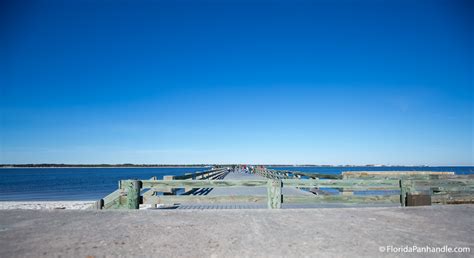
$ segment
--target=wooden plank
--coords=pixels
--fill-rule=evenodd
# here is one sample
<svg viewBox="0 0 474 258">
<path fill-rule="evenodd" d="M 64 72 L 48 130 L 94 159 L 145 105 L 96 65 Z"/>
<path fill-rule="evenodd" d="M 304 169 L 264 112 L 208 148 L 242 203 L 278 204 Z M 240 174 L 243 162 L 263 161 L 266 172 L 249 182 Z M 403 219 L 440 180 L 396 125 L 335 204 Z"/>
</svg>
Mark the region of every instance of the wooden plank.
<svg viewBox="0 0 474 258">
<path fill-rule="evenodd" d="M 143 202 L 145 204 L 165 204 L 186 203 L 250 203 L 263 202 L 267 200 L 267 196 L 203 196 L 181 195 L 176 196 L 156 196 L 144 197 Z"/>
<path fill-rule="evenodd" d="M 204 175 L 200 178 L 200 180 L 209 179 L 211 179 L 218 176 L 223 174 L 227 172 L 224 170 L 220 171 L 218 171 Z"/>
<path fill-rule="evenodd" d="M 194 178 L 198 176 L 200 176 L 204 174 L 210 173 L 213 170 L 207 170 L 209 171 L 205 171 L 196 173 L 185 173 L 185 175 L 180 175 L 174 176 L 175 179 L 182 180 L 189 179 L 194 177 Z"/>
<path fill-rule="evenodd" d="M 435 180 L 412 180 L 412 191 L 425 192 L 472 192 L 474 191 L 474 179 L 437 179 Z"/>
<path fill-rule="evenodd" d="M 435 175 L 404 175 L 406 176 L 400 175 L 391 175 L 381 176 L 376 175 L 372 176 L 354 177 L 343 177 L 344 180 L 356 179 L 371 180 L 390 180 L 409 179 L 419 179 L 423 180 L 435 178 L 435 177 L 438 178 L 441 176 Z"/>
<path fill-rule="evenodd" d="M 123 206 L 122 203 L 125 203 L 126 203 L 126 199 L 124 202 L 122 202 L 122 198 L 126 198 L 126 196 L 119 195 L 116 199 L 115 199 L 107 203 L 104 203 L 104 209 L 117 209 L 122 207 Z"/>
<path fill-rule="evenodd" d="M 120 196 L 124 195 L 124 191 L 121 189 L 119 189 L 115 191 L 103 198 L 104 202 L 103 209 L 116 208 L 119 206 L 120 206 Z"/>
<path fill-rule="evenodd" d="M 194 173 L 186 173 L 185 175 L 175 176 L 174 175 L 174 179 L 180 180 L 189 179 L 196 179 L 196 177 L 197 177 L 221 171 L 222 171 L 226 170 L 221 168 L 219 169 L 210 170 Z"/>
<path fill-rule="evenodd" d="M 473 196 L 474 198 L 474 191 L 441 191 L 439 192 L 433 192 L 432 195 L 456 195 Z"/>
<path fill-rule="evenodd" d="M 399 200 L 399 195 L 372 195 L 368 196 L 346 195 L 317 195 L 313 196 L 283 196 L 283 202 L 286 203 L 349 203 L 353 204 L 374 203 L 399 203 L 400 199 Z"/>
<path fill-rule="evenodd" d="M 422 186 L 441 187 L 462 186 L 474 187 L 474 179 L 460 179 L 448 178 L 446 179 L 440 179 L 420 180 L 412 180 L 415 186 Z"/>
<path fill-rule="evenodd" d="M 291 173 L 294 175 L 303 176 L 305 176 L 314 179 L 342 179 L 342 176 L 340 175 L 325 174 L 317 173 L 308 173 L 296 171 L 285 171 Z"/>
<path fill-rule="evenodd" d="M 353 195 L 354 193 L 353 189 L 350 189 L 350 190 L 347 188 L 342 188 L 341 194 L 344 195 Z M 383 189 L 375 189 L 378 190 L 385 190 L 385 188 L 381 188 Z M 376 190 L 374 189 L 367 189 L 370 190 Z"/>
<path fill-rule="evenodd" d="M 345 174 L 346 176 L 351 175 L 357 176 L 376 175 L 422 175 L 426 174 L 431 175 L 455 175 L 455 173 L 454 172 L 450 172 L 430 171 L 345 171 L 341 173 L 344 177 Z"/>
<path fill-rule="evenodd" d="M 110 202 L 117 198 L 121 195 L 122 191 L 123 190 L 119 189 L 117 190 L 116 190 L 103 198 L 105 203 Z"/>
<path fill-rule="evenodd" d="M 338 188 L 350 188 L 355 190 L 358 189 L 365 189 L 372 188 L 380 190 L 382 189 L 393 190 L 399 189 L 399 180 L 354 180 L 329 180 L 307 179 L 303 180 L 297 179 L 282 179 L 283 187 L 315 187 Z"/>
<path fill-rule="evenodd" d="M 229 187 L 267 187 L 267 180 L 196 180 L 192 181 L 188 180 L 175 180 L 171 181 L 153 180 L 142 180 L 143 188 L 167 187 L 182 188 L 186 187 L 199 188 L 206 188 Z"/>
<path fill-rule="evenodd" d="M 269 209 L 279 209 L 281 208 L 282 198 L 282 181 L 278 179 L 273 179 L 275 180 L 269 180 L 267 184 L 267 192 L 268 198 L 267 205 Z"/>
<path fill-rule="evenodd" d="M 453 172 L 449 172 L 427 171 L 346 171 L 342 173 L 342 179 L 354 179 L 358 178 L 369 179 L 383 179 L 381 178 L 390 179 L 413 178 L 417 178 L 428 179 L 431 177 L 438 177 L 451 176 L 456 174 Z"/>
<path fill-rule="evenodd" d="M 283 179 L 282 181 L 284 187 L 315 187 L 338 188 L 344 188 L 358 190 L 362 189 L 369 190 L 399 190 L 399 180 L 326 180 L 308 179 L 304 180 L 296 179 Z M 187 180 L 175 180 L 171 181 L 155 180 L 144 180 L 142 182 L 144 188 L 167 187 L 180 188 L 188 187 L 197 188 L 237 187 L 266 187 L 267 180 L 215 180 L 217 181 L 209 180 L 197 180 L 193 181 Z"/>
<path fill-rule="evenodd" d="M 439 193 L 431 195 L 432 203 L 439 204 L 474 204 L 474 193 L 472 192 L 452 192 L 448 193 Z"/>
<path fill-rule="evenodd" d="M 474 186 L 459 186 L 454 185 L 450 186 L 431 186 L 429 187 L 431 191 L 438 192 L 459 192 L 463 191 L 468 192 L 473 192 L 474 190 Z"/>
</svg>

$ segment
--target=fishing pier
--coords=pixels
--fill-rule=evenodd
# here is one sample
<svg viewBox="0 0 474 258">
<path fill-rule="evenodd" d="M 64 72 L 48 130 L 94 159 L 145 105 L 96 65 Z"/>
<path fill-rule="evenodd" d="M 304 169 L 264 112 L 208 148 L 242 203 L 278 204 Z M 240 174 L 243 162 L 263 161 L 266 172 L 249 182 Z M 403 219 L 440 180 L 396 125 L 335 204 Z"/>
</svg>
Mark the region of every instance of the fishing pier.
<svg viewBox="0 0 474 258">
<path fill-rule="evenodd" d="M 236 166 L 231 169 L 223 167 L 195 173 L 191 173 L 179 176 L 164 176 L 161 181 L 155 177 L 145 180 L 128 179 L 120 181 L 118 189 L 102 199 L 96 202 L 95 209 L 138 209 L 142 208 L 161 209 L 243 209 L 266 208 L 270 209 L 293 208 L 364 206 L 418 206 L 422 205 L 474 203 L 474 177 L 470 175 L 456 175 L 452 172 L 408 171 L 390 171 L 344 172 L 340 175 L 315 174 L 292 171 L 283 171 L 271 169 L 261 166 L 256 166 L 249 170 L 240 166 Z"/>
</svg>

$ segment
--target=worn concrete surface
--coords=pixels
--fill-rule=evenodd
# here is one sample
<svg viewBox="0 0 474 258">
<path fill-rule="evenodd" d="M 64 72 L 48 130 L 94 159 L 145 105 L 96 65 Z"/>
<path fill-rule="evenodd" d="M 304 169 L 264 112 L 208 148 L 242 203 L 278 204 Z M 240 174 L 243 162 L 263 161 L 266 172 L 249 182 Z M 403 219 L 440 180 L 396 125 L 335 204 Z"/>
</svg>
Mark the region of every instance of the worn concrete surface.
<svg viewBox="0 0 474 258">
<path fill-rule="evenodd" d="M 423 256 L 472 257 L 474 250 L 474 205 L 445 206 L 398 208 L 340 208 L 292 210 L 149 210 L 139 211 L 74 211 L 62 210 L 44 211 L 22 210 L 0 210 L 0 257 L 85 257 L 89 256 L 102 257 L 106 256 L 145 257 L 348 257 Z M 456 254 L 414 254 L 386 253 L 380 252 L 379 248 L 387 245 L 400 246 L 433 246 L 470 247 L 472 253 Z"/>
</svg>

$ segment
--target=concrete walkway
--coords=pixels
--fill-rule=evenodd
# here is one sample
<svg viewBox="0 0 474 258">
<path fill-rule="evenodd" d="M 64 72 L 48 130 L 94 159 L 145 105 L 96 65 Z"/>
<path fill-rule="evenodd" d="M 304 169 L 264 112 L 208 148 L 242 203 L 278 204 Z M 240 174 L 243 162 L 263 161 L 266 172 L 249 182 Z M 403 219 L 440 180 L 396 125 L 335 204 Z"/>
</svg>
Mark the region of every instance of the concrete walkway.
<svg viewBox="0 0 474 258">
<path fill-rule="evenodd" d="M 70 211 L 64 210 L 48 211 L 8 210 L 0 211 L 0 257 L 183 257 L 401 257 L 472 257 L 474 250 L 474 205 L 448 205 L 444 206 L 393 208 L 357 208 L 282 210 L 199 210 L 89 211 Z M 401 247 L 414 245 L 420 247 L 442 247 L 446 245 L 450 247 L 469 247 L 472 252 L 461 254 L 437 253 L 387 253 L 382 251 L 388 246 Z"/>
</svg>

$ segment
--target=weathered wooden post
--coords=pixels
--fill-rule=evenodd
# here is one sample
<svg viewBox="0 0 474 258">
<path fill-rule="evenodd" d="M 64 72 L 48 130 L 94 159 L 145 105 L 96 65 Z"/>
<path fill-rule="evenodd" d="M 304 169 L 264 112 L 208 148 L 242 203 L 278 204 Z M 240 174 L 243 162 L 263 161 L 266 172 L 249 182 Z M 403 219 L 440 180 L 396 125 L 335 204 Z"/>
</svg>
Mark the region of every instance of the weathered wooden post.
<svg viewBox="0 0 474 258">
<path fill-rule="evenodd" d="M 99 210 L 102 209 L 103 209 L 104 205 L 104 199 L 101 199 L 95 202 L 95 209 Z"/>
<path fill-rule="evenodd" d="M 407 206 L 406 202 L 407 198 L 407 195 L 411 192 L 415 190 L 415 188 L 412 180 L 402 179 L 400 181 L 401 202 L 401 206 Z"/>
<path fill-rule="evenodd" d="M 282 181 L 278 179 L 276 180 L 268 180 L 267 187 L 267 192 L 268 200 L 267 205 L 269 209 L 279 209 L 281 208 L 282 198 Z"/>
<path fill-rule="evenodd" d="M 127 180 L 125 186 L 127 190 L 127 208 L 130 209 L 139 209 L 140 199 L 141 181 L 135 180 Z"/>
</svg>

